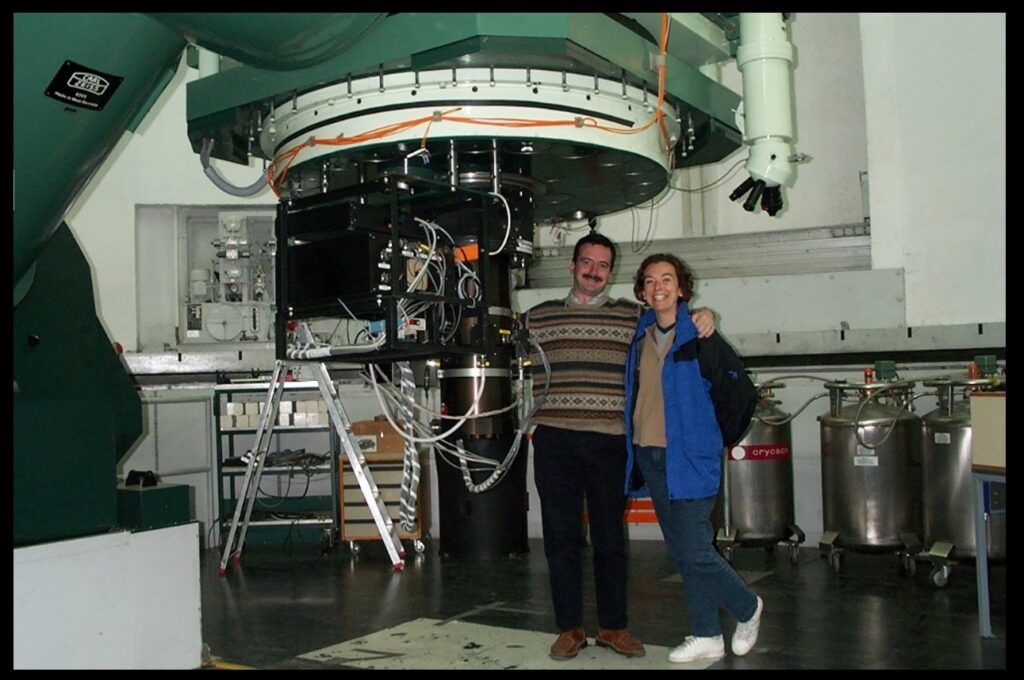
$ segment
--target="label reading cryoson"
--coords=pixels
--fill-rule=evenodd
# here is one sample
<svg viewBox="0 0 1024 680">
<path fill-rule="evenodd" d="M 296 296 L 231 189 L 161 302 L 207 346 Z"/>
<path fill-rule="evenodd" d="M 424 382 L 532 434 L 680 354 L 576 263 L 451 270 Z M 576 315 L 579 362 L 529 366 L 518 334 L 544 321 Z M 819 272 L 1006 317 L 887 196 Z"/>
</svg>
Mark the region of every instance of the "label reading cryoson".
<svg viewBox="0 0 1024 680">
<path fill-rule="evenodd" d="M 763 444 L 743 445 L 732 447 L 729 451 L 729 460 L 738 461 L 787 460 L 791 458 L 791 450 L 789 444 L 785 443 L 778 443 L 774 444 Z"/>
<path fill-rule="evenodd" d="M 98 111 L 103 109 L 123 80 L 123 77 L 104 73 L 67 60 L 46 88 L 45 95 L 69 105 Z"/>
<path fill-rule="evenodd" d="M 950 433 L 936 432 L 934 436 L 934 440 L 936 444 L 948 444 L 951 442 Z"/>
<path fill-rule="evenodd" d="M 863 466 L 876 467 L 878 466 L 878 461 L 877 457 L 873 456 L 854 456 L 854 465 L 859 467 Z"/>
</svg>

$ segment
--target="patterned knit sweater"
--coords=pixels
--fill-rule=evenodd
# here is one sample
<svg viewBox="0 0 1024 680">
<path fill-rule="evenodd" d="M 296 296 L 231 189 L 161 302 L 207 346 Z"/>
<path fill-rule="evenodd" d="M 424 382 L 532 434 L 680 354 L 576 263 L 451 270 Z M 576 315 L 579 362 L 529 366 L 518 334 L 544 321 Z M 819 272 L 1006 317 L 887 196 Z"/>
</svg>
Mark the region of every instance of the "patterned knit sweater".
<svg viewBox="0 0 1024 680">
<path fill-rule="evenodd" d="M 542 347 L 551 365 L 551 386 L 546 400 L 532 422 L 567 429 L 599 432 L 609 434 L 624 434 L 624 367 L 639 315 L 639 306 L 627 300 L 609 300 L 599 305 L 566 305 L 564 298 L 540 303 L 527 313 L 527 324 L 531 338 Z M 545 370 L 539 354 L 534 349 L 530 355 L 533 362 L 533 399 L 539 399 L 545 388 Z"/>
</svg>

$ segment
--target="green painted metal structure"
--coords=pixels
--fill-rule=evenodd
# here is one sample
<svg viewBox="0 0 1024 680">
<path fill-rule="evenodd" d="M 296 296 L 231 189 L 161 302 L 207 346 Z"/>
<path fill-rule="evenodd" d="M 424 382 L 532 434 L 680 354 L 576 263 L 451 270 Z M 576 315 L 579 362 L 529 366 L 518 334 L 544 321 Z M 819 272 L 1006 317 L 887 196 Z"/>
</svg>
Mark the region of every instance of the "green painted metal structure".
<svg viewBox="0 0 1024 680">
<path fill-rule="evenodd" d="M 386 16 L 380 13 L 262 13 L 237 12 L 212 13 L 154 13 L 149 15 L 192 41 L 222 55 L 251 66 L 273 70 L 291 70 L 315 65 L 350 49 Z"/>
<path fill-rule="evenodd" d="M 185 40 L 167 27 L 141 14 L 60 14 L 14 14 L 14 284 L 31 274 L 31 268 L 77 195 L 81 192 L 126 130 L 134 129 L 175 73 Z M 70 104 L 45 95 L 67 61 L 108 76 L 110 97 L 99 109 Z"/>
<path fill-rule="evenodd" d="M 142 432 L 142 408 L 133 383 L 96 316 L 91 269 L 69 228 L 62 223 L 35 263 L 35 283 L 14 310 L 13 343 L 15 382 L 14 407 L 13 525 L 15 546 L 106 532 L 117 525 L 116 465 Z"/>
<path fill-rule="evenodd" d="M 651 60 L 659 49 L 647 39 L 607 15 L 595 13 L 401 13 L 375 23 L 365 39 L 353 42 L 347 50 L 317 65 L 285 72 L 266 68 L 238 67 L 189 83 L 187 105 L 188 135 L 197 153 L 205 136 L 214 139 L 213 157 L 246 164 L 250 155 L 264 156 L 257 146 L 249 143 L 251 123 L 257 119 L 256 111 L 268 114 L 271 104 L 279 105 L 296 95 L 351 78 L 399 71 L 477 67 L 527 67 L 557 70 L 645 84 L 656 94 L 658 86 L 657 75 Z M 668 54 L 666 60 L 666 97 L 692 115 L 701 145 L 686 157 L 677 157 L 677 167 L 715 162 L 739 147 L 742 138 L 734 126 L 734 112 L 741 98 L 701 73 L 697 67 Z"/>
<path fill-rule="evenodd" d="M 360 36 L 378 15 L 337 15 L 330 21 L 315 15 L 259 15 L 196 15 L 191 23 L 182 22 L 181 15 L 166 15 L 162 20 L 136 13 L 15 13 L 14 18 L 14 208 L 13 237 L 14 289 L 14 544 L 19 546 L 106 532 L 117 525 L 116 465 L 142 433 L 142 408 L 136 389 L 96 316 L 90 267 L 62 218 L 125 132 L 136 128 L 176 72 L 188 35 L 224 53 L 259 62 L 266 59 L 282 60 L 288 66 L 322 58 Z M 240 25 L 238 33 L 227 30 L 232 21 Z"/>
</svg>

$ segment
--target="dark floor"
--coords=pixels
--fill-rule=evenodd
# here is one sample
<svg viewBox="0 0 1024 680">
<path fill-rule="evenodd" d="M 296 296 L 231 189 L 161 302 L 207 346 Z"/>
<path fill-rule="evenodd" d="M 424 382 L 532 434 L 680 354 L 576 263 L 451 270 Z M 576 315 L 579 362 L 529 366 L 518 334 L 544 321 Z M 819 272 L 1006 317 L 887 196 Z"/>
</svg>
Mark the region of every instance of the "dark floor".
<svg viewBox="0 0 1024 680">
<path fill-rule="evenodd" d="M 381 543 L 366 543 L 355 557 L 344 543 L 323 556 L 317 543 L 276 546 L 248 545 L 240 565 L 231 565 L 225 577 L 217 576 L 219 553 L 206 551 L 202 564 L 202 635 L 218 667 L 236 665 L 260 668 L 339 668 L 339 663 L 311 661 L 298 656 L 423 617 L 540 632 L 535 649 L 522 649 L 523 659 L 544 658 L 555 635 L 542 543 L 531 539 L 529 555 L 520 559 L 470 564 L 438 558 L 436 541 L 428 541 L 426 553 L 408 559 L 404 571 L 394 572 Z M 982 639 L 979 635 L 974 563 L 958 564 L 946 587 L 938 590 L 927 583 L 929 563 L 919 561 L 914 578 L 905 575 L 896 556 L 848 553 L 837 575 L 814 546 L 801 548 L 796 564 L 791 563 L 789 548 L 783 545 L 771 552 L 758 548 L 737 549 L 733 564 L 766 603 L 759 640 L 753 651 L 743 659 L 729 655 L 709 667 L 716 669 L 1006 669 L 1006 566 L 990 563 L 993 639 Z M 660 541 L 633 541 L 630 545 L 630 630 L 648 644 L 671 648 L 681 642 L 688 629 L 681 583 Z M 596 614 L 592 603 L 585 615 L 590 638 L 596 633 Z M 723 628 L 728 639 L 735 624 L 723 611 Z M 585 574 L 585 592 L 592 593 L 592 575 Z M 562 662 L 567 670 L 580 660 Z M 617 655 L 600 650 L 609 660 Z"/>
</svg>

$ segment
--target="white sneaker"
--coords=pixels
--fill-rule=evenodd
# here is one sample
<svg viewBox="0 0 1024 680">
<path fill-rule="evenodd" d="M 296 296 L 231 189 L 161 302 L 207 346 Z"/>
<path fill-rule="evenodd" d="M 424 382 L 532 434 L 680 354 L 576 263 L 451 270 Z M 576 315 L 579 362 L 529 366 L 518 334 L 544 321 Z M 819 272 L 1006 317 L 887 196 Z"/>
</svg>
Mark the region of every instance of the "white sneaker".
<svg viewBox="0 0 1024 680">
<path fill-rule="evenodd" d="M 763 608 L 763 601 L 758 595 L 756 609 L 750 620 L 738 623 L 737 627 L 731 641 L 732 652 L 737 656 L 742 656 L 747 654 L 753 647 L 757 640 L 760 620 Z"/>
<path fill-rule="evenodd" d="M 711 637 L 703 637 L 687 636 L 682 644 L 673 649 L 668 656 L 670 662 L 677 663 L 687 663 L 702 659 L 717 659 L 725 656 L 724 639 L 722 635 Z"/>
</svg>

